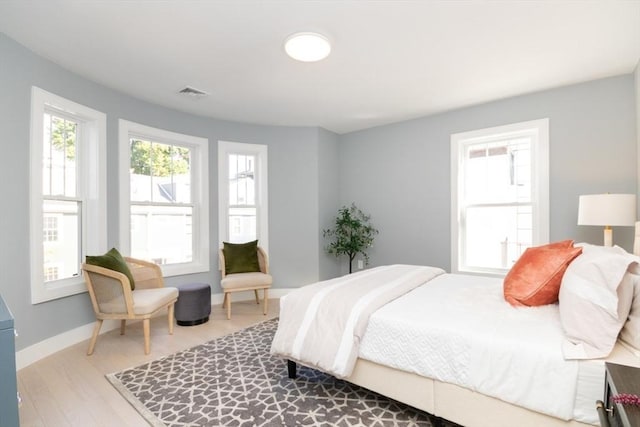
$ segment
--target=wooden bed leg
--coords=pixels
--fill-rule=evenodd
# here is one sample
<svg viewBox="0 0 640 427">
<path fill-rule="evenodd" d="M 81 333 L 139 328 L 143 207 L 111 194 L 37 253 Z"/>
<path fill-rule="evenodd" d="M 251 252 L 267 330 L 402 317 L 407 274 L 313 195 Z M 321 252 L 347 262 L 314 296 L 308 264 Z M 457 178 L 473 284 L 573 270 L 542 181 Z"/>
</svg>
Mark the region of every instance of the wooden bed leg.
<svg viewBox="0 0 640 427">
<path fill-rule="evenodd" d="M 297 370 L 296 362 L 289 360 L 287 360 L 288 376 L 291 379 L 295 379 L 297 376 L 296 370 Z"/>
</svg>

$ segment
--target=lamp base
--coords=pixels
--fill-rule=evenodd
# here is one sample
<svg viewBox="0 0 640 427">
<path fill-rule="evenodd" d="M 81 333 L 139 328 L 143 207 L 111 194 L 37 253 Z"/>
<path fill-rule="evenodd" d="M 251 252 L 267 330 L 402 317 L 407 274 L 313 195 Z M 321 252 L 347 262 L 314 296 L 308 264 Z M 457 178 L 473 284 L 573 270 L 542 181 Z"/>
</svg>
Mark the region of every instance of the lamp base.
<svg viewBox="0 0 640 427">
<path fill-rule="evenodd" d="M 609 226 L 605 226 L 604 231 L 604 246 L 607 247 L 612 247 L 613 245 L 613 235 L 612 228 Z"/>
</svg>

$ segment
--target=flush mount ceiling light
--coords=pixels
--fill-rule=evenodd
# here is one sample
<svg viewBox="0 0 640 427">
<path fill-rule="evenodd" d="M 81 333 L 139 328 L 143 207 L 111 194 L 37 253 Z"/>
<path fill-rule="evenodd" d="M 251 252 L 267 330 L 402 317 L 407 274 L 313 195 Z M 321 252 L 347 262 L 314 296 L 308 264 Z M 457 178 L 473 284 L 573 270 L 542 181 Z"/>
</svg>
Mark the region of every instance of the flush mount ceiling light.
<svg viewBox="0 0 640 427">
<path fill-rule="evenodd" d="M 287 38 L 284 45 L 285 51 L 292 58 L 304 62 L 313 62 L 322 60 L 328 56 L 331 50 L 331 46 L 328 39 L 321 34 L 309 32 L 302 32 L 291 35 Z"/>
</svg>

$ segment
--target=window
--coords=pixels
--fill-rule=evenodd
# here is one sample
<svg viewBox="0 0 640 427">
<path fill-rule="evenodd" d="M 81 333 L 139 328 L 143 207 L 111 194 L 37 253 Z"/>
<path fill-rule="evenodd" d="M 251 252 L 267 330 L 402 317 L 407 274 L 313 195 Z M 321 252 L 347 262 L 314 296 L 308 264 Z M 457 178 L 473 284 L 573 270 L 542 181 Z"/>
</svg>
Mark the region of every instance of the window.
<svg viewBox="0 0 640 427">
<path fill-rule="evenodd" d="M 505 274 L 527 247 L 547 242 L 549 234 L 548 180 L 548 119 L 533 121 L 456 134 L 451 136 L 452 182 L 452 271 L 497 274 Z"/>
<path fill-rule="evenodd" d="M 120 231 L 121 248 L 133 257 L 151 260 L 160 265 L 165 276 L 209 271 L 209 247 L 208 180 L 208 139 L 180 134 L 138 124 L 120 119 L 120 194 L 121 200 Z"/>
<path fill-rule="evenodd" d="M 33 86 L 32 91 L 30 152 L 31 173 L 30 196 L 31 299 L 34 304 L 86 291 L 84 282 L 80 275 L 80 265 L 86 254 L 103 252 L 106 247 L 106 220 L 103 215 L 106 210 L 106 119 L 104 114 Z"/>
<path fill-rule="evenodd" d="M 266 249 L 268 245 L 268 206 L 267 183 L 267 145 L 237 143 L 220 141 L 218 158 L 219 164 L 219 240 L 235 243 L 241 243 L 258 239 L 260 246 Z"/>
</svg>

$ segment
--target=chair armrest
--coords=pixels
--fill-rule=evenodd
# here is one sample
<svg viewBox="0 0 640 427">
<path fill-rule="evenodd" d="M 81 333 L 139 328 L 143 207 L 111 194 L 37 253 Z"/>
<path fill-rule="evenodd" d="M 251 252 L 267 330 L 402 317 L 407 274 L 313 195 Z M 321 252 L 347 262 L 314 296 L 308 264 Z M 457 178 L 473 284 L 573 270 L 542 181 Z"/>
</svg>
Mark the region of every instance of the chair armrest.
<svg viewBox="0 0 640 427">
<path fill-rule="evenodd" d="M 258 254 L 259 262 L 261 270 L 262 273 L 269 274 L 269 264 L 268 257 L 266 253 L 263 248 L 258 246 Z"/>
<path fill-rule="evenodd" d="M 134 279 L 136 288 L 144 289 L 164 287 L 164 283 L 162 271 L 159 265 L 149 261 L 128 257 L 124 257 L 130 269 Z"/>
</svg>

